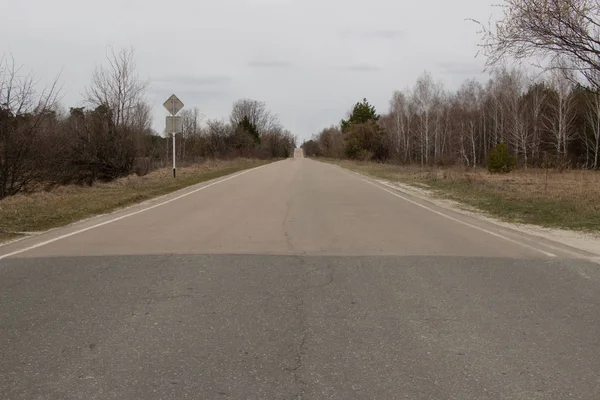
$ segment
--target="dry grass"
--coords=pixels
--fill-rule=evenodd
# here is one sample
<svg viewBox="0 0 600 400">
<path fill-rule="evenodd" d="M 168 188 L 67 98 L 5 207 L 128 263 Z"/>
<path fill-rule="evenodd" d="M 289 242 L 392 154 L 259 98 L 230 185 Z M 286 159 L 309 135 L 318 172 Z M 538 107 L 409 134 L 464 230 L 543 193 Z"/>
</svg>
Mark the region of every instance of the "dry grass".
<svg viewBox="0 0 600 400">
<path fill-rule="evenodd" d="M 508 221 L 537 224 L 537 225 L 589 231 L 600 231 L 600 171 L 570 170 L 561 172 L 554 170 L 535 169 L 519 170 L 506 174 L 491 174 L 483 169 L 447 168 L 420 168 L 416 166 L 400 166 L 387 164 L 361 163 L 346 161 L 336 162 L 344 167 L 376 177 L 432 189 L 436 195 L 458 201 Z"/>
<path fill-rule="evenodd" d="M 0 241 L 12 239 L 26 233 L 40 231 L 68 224 L 91 216 L 105 213 L 195 184 L 247 169 L 263 165 L 266 161 L 238 159 L 229 161 L 212 161 L 199 165 L 178 169 L 177 179 L 172 179 L 172 169 L 161 169 L 142 177 L 134 175 L 108 183 L 99 183 L 90 187 L 80 186 L 62 186 L 46 192 L 39 192 L 28 195 L 16 195 L 0 201 Z"/>
</svg>

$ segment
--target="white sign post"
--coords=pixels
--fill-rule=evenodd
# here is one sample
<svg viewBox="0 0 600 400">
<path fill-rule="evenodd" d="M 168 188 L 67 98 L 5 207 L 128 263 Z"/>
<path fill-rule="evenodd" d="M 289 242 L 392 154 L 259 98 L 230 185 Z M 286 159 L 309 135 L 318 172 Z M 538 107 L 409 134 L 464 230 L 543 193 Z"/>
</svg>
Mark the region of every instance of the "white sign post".
<svg viewBox="0 0 600 400">
<path fill-rule="evenodd" d="M 182 121 L 181 117 L 176 117 L 176 114 L 185 106 L 174 94 L 162 105 L 167 109 L 171 115 L 171 117 L 167 117 L 167 133 L 170 130 L 173 137 L 173 177 L 176 178 L 176 147 L 175 149 L 176 141 L 176 133 L 181 133 L 182 127 Z"/>
</svg>

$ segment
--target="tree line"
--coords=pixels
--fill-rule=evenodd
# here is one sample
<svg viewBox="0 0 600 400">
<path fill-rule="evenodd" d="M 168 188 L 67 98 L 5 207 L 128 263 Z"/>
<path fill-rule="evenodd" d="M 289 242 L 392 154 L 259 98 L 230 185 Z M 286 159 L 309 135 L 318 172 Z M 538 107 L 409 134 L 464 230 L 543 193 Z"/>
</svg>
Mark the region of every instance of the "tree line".
<svg viewBox="0 0 600 400">
<path fill-rule="evenodd" d="M 27 192 L 60 184 L 91 184 L 97 181 L 107 181 L 134 173 L 143 175 L 154 169 L 168 164 L 170 155 L 170 140 L 152 129 L 151 108 L 144 96 L 149 83 L 137 75 L 133 48 L 109 52 L 106 66 L 100 66 L 93 72 L 90 85 L 86 89 L 84 106 L 70 107 L 67 112 L 59 103 L 60 88 L 57 79 L 53 84 L 40 92 L 36 90 L 35 78 L 30 74 L 25 74 L 10 57 L 0 57 L 0 199 L 22 192 Z M 231 158 L 235 157 L 274 158 L 291 156 L 297 139 L 282 127 L 276 116 L 272 114 L 262 102 L 245 99 L 235 102 L 229 121 L 209 119 L 205 124 L 198 108 L 183 111 L 184 127 L 183 133 L 177 136 L 179 162 L 200 162 L 207 158 Z"/>
<path fill-rule="evenodd" d="M 338 125 L 325 129 L 303 145 L 307 154 L 328 157 L 346 157 L 355 159 L 441 165 L 460 164 L 472 167 L 485 165 L 488 151 L 498 143 L 504 143 L 520 166 L 566 166 L 598 169 L 600 165 L 600 92 L 591 88 L 573 84 L 563 71 L 553 71 L 547 79 L 529 79 L 523 70 L 501 68 L 494 71 L 489 81 L 484 84 L 472 79 L 465 82 L 454 92 L 448 91 L 428 73 L 424 73 L 411 89 L 394 92 L 387 113 L 379 115 L 366 99 L 355 105 L 348 118 Z"/>
<path fill-rule="evenodd" d="M 354 107 L 348 119 L 335 126 L 325 129 L 303 145 L 308 155 L 410 163 L 447 165 L 460 164 L 472 167 L 486 164 L 490 150 L 499 144 L 519 166 L 600 168 L 600 3 L 596 0 L 506 0 L 502 3 L 503 17 L 492 25 L 486 26 L 474 20 L 481 28 L 482 40 L 481 49 L 486 58 L 490 79 L 486 82 L 466 80 L 458 90 L 448 91 L 426 71 L 410 89 L 394 92 L 387 112 L 379 116 L 366 100 Z M 521 62 L 534 62 L 537 70 L 534 77 L 528 75 Z M 516 66 L 511 68 L 505 67 L 509 62 Z"/>
</svg>

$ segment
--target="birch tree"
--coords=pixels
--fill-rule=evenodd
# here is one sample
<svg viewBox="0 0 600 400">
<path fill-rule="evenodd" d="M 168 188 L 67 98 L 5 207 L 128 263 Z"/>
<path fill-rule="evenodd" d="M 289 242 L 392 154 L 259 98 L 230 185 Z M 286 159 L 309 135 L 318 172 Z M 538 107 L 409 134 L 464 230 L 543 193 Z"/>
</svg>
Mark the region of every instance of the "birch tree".
<svg viewBox="0 0 600 400">
<path fill-rule="evenodd" d="M 416 106 L 419 120 L 418 135 L 419 140 L 420 160 L 421 164 L 428 164 L 430 151 L 431 147 L 432 123 L 431 119 L 436 95 L 436 88 L 431 74 L 425 72 L 422 76 L 418 78 L 413 91 L 413 100 Z"/>
<path fill-rule="evenodd" d="M 150 82 L 140 79 L 136 69 L 135 52 L 132 48 L 117 51 L 111 47 L 106 58 L 108 66 L 98 66 L 93 73 L 91 85 L 86 90 L 88 103 L 94 108 L 101 106 L 107 106 L 112 114 L 115 128 L 131 126 L 137 110 L 144 101 L 143 96 Z"/>
<path fill-rule="evenodd" d="M 553 90 L 553 98 L 550 102 L 551 115 L 548 118 L 548 125 L 553 137 L 553 143 L 555 147 L 557 158 L 565 160 L 568 150 L 568 145 L 575 136 L 573 126 L 575 117 L 574 110 L 574 103 L 572 95 L 572 82 L 568 72 L 561 70 L 553 70 L 551 76 L 550 81 L 550 85 Z"/>
<path fill-rule="evenodd" d="M 587 106 L 586 119 L 589 129 L 584 138 L 584 142 L 586 149 L 586 154 L 591 154 L 591 160 L 587 160 L 588 168 L 598 169 L 600 166 L 599 162 L 600 152 L 600 91 L 596 90 L 587 96 Z"/>
<path fill-rule="evenodd" d="M 396 91 L 393 95 L 392 99 L 390 102 L 391 130 L 393 133 L 391 142 L 395 148 L 395 152 L 399 158 L 401 157 L 406 164 L 409 160 L 410 154 L 410 135 L 411 115 L 409 107 L 409 99 L 410 95 L 407 96 L 404 92 Z"/>
</svg>

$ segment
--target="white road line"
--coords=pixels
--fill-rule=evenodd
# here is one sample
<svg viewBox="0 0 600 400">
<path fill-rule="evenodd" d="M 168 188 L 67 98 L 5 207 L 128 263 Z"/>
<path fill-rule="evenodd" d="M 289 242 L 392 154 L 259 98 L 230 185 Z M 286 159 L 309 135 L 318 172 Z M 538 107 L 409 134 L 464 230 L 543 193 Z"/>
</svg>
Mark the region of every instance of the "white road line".
<svg viewBox="0 0 600 400">
<path fill-rule="evenodd" d="M 591 257 L 584 259 L 587 260 L 597 264 L 600 264 L 600 257 Z"/>
<path fill-rule="evenodd" d="M 140 210 L 111 219 L 107 221 L 84 228 L 32 245 L 28 247 L 11 252 L 6 254 L 0 255 L 0 260 L 19 254 L 38 248 L 75 235 L 118 221 L 131 217 L 170 203 L 196 193 L 221 183 L 225 182 L 264 167 L 271 164 L 266 164 L 261 166 L 247 170 L 232 176 L 222 179 L 176 197 Z"/>
<path fill-rule="evenodd" d="M 591 279 L 591 277 L 579 269 L 576 269 L 579 274 L 586 279 Z"/>
<path fill-rule="evenodd" d="M 583 259 L 592 261 L 597 262 L 600 258 L 600 257 L 588 257 L 582 256 L 581 252 L 577 252 L 555 246 L 545 242 L 544 246 L 551 249 L 567 254 L 579 259 Z M 376 180 L 377 183 L 392 189 L 393 190 L 400 190 L 399 188 L 387 183 L 382 181 Z"/>
<path fill-rule="evenodd" d="M 443 213 L 424 205 L 383 187 L 359 175 L 358 178 L 359 179 L 390 194 L 410 203 L 436 214 L 453 221 L 499 238 L 509 242 L 543 254 L 548 257 L 557 258 L 555 254 L 547 252 L 538 248 L 525 244 L 502 235 L 488 230 L 453 217 Z"/>
</svg>

